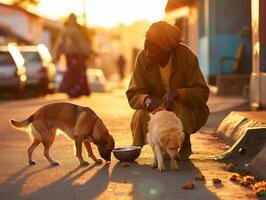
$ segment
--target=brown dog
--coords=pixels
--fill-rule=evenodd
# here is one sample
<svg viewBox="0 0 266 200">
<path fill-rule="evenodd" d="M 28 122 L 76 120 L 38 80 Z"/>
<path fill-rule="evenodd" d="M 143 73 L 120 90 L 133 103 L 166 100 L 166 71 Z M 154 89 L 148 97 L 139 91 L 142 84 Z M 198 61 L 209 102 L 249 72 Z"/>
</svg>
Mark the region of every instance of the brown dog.
<svg viewBox="0 0 266 200">
<path fill-rule="evenodd" d="M 97 145 L 100 155 L 104 160 L 109 161 L 111 160 L 111 153 L 115 145 L 113 137 L 109 133 L 106 127 L 100 118 L 96 115 L 94 111 L 89 108 L 69 103 L 62 102 L 60 103 L 56 103 L 45 105 L 39 109 L 24 121 L 18 122 L 14 120 L 10 120 L 10 123 L 16 128 L 23 128 L 30 127 L 26 131 L 31 133 L 33 137 L 33 141 L 28 151 L 29 164 L 32 165 L 36 163 L 32 159 L 32 154 L 35 148 L 42 142 L 44 146 L 44 154 L 51 165 L 58 165 L 59 163 L 55 161 L 50 157 L 49 152 L 54 140 L 56 134 L 56 130 L 59 129 L 66 133 L 69 137 L 75 141 L 76 151 L 76 155 L 79 159 L 80 165 L 88 166 L 88 162 L 83 160 L 82 153 L 82 144 L 83 142 L 88 153 L 88 156 L 98 163 L 102 161 L 101 159 L 97 159 L 93 154 L 90 142 L 92 142 Z"/>
</svg>

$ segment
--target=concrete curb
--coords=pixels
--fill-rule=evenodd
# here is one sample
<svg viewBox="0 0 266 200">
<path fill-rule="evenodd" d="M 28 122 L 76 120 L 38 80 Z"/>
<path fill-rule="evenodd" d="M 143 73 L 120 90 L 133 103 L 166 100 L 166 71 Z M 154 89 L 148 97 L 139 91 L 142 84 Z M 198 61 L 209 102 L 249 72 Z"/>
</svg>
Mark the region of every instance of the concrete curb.
<svg viewBox="0 0 266 200">
<path fill-rule="evenodd" d="M 235 158 L 240 159 L 247 163 L 251 161 L 263 148 L 266 143 L 266 127 L 261 127 L 263 128 L 256 127 L 258 128 L 248 128 L 240 138 L 232 145 L 230 149 L 229 149 L 223 154 L 223 158 L 230 158 L 228 159 Z"/>
<path fill-rule="evenodd" d="M 265 171 L 266 167 L 266 125 L 264 117 L 264 113 L 260 113 L 252 112 L 251 116 L 249 112 L 232 112 L 222 121 L 217 130 L 217 134 L 231 146 L 231 148 L 219 157 L 216 157 L 222 160 L 233 160 L 242 165 L 248 168 L 245 168 L 259 178 L 266 179 L 266 175 Z M 260 117 L 256 116 L 260 114 Z"/>
<path fill-rule="evenodd" d="M 245 113 L 248 113 L 246 112 L 231 112 L 230 114 L 225 117 L 218 127 L 217 131 L 216 131 L 219 136 L 226 141 L 229 145 L 233 145 L 249 128 L 261 128 L 266 127 L 266 123 L 263 121 L 259 121 L 256 119 L 249 118 Z"/>
<path fill-rule="evenodd" d="M 248 171 L 252 172 L 251 173 L 255 174 L 259 177 L 265 180 L 266 178 L 266 155 L 265 157 L 266 153 L 266 145 L 265 145 L 262 150 L 258 153 L 250 163 L 250 166 L 248 167 Z"/>
</svg>

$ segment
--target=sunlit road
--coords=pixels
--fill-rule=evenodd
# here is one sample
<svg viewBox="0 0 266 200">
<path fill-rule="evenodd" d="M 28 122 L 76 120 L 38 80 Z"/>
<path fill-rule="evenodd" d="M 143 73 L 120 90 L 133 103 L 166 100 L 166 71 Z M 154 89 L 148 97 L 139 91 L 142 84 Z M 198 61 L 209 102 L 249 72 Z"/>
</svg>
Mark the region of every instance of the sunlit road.
<svg viewBox="0 0 266 200">
<path fill-rule="evenodd" d="M 50 167 L 43 155 L 43 149 L 42 145 L 38 146 L 33 155 L 33 159 L 38 163 L 33 166 L 28 166 L 27 157 L 27 150 L 30 144 L 30 140 L 26 134 L 10 127 L 8 120 L 12 118 L 20 120 L 24 119 L 31 114 L 34 110 L 47 103 L 58 101 L 67 101 L 88 106 L 92 108 L 102 119 L 115 139 L 116 146 L 131 145 L 130 118 L 133 112 L 129 107 L 123 91 L 119 90 L 111 93 L 101 94 L 93 94 L 90 98 L 84 97 L 79 99 L 69 100 L 64 95 L 60 94 L 39 98 L 15 101 L 0 101 L 0 108 L 1 117 L 0 126 L 0 200 L 23 199 L 46 200 L 61 199 L 65 200 L 80 199 L 163 199 L 169 200 L 174 199 L 200 199 L 204 200 L 209 199 L 253 199 L 252 191 L 227 180 L 228 172 L 222 170 L 222 164 L 205 158 L 210 154 L 223 152 L 224 145 L 214 136 L 206 133 L 202 133 L 194 134 L 192 138 L 193 148 L 194 153 L 190 161 L 179 161 L 180 170 L 175 172 L 171 171 L 159 172 L 149 167 L 152 161 L 152 156 L 150 147 L 146 146 L 143 148 L 141 156 L 137 159 L 135 163 L 130 163 L 129 167 L 124 167 L 114 157 L 110 166 L 104 165 L 94 165 L 90 159 L 90 166 L 83 168 L 79 168 L 79 163 L 77 159 L 74 155 L 72 141 L 60 134 L 56 139 L 51 151 L 51 156 L 61 164 L 57 167 Z M 182 190 L 181 185 L 185 182 L 193 180 L 194 175 L 200 172 L 206 176 L 206 182 L 199 181 L 195 182 L 195 189 L 191 190 Z M 217 99 L 211 98 L 210 102 L 212 110 L 219 109 L 219 104 Z M 211 180 L 214 176 L 222 179 L 222 184 L 214 186 Z M 211 128 L 212 119 L 207 125 Z M 98 151 L 94 148 L 94 152 L 98 156 Z M 84 153 L 84 157 L 88 160 L 86 153 Z"/>
</svg>

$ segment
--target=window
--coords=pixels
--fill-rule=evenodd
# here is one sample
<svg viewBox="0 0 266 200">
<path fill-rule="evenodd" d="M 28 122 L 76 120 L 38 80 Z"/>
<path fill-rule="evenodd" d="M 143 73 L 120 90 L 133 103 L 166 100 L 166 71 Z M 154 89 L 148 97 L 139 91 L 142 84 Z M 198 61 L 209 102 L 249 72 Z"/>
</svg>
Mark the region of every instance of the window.
<svg viewBox="0 0 266 200">
<path fill-rule="evenodd" d="M 22 56 L 24 57 L 26 65 L 28 63 L 36 62 L 41 63 L 41 59 L 38 53 L 39 52 L 34 52 L 26 51 L 28 52 L 24 51 L 26 52 L 21 52 Z"/>
<path fill-rule="evenodd" d="M 0 67 L 3 66 L 7 67 L 6 66 L 8 65 L 15 66 L 14 60 L 13 59 L 9 52 L 0 52 Z"/>
</svg>

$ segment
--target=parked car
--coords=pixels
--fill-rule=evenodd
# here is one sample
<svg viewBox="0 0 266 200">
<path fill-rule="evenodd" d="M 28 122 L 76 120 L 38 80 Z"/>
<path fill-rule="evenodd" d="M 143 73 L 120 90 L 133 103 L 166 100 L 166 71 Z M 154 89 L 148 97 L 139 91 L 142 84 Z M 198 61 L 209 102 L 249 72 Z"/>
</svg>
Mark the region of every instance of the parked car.
<svg viewBox="0 0 266 200">
<path fill-rule="evenodd" d="M 52 58 L 48 50 L 45 45 L 41 44 L 34 46 L 17 46 L 17 47 L 24 58 L 25 60 L 25 65 L 27 74 L 27 78 L 26 85 L 28 87 L 34 88 L 37 93 L 45 94 L 52 93 L 53 93 L 55 89 L 55 85 L 56 69 L 55 65 L 52 61 Z"/>
<path fill-rule="evenodd" d="M 106 86 L 107 82 L 103 72 L 101 69 L 94 68 L 90 68 L 87 70 L 87 74 L 89 85 L 90 87 L 92 92 L 106 92 Z"/>
<path fill-rule="evenodd" d="M 14 45 L 10 44 L 7 46 L 0 46 L 0 91 L 3 92 L 10 91 L 14 93 L 17 97 L 19 97 L 23 94 L 27 78 L 26 73 L 26 69 L 24 65 L 24 59 L 18 50 Z"/>
</svg>

